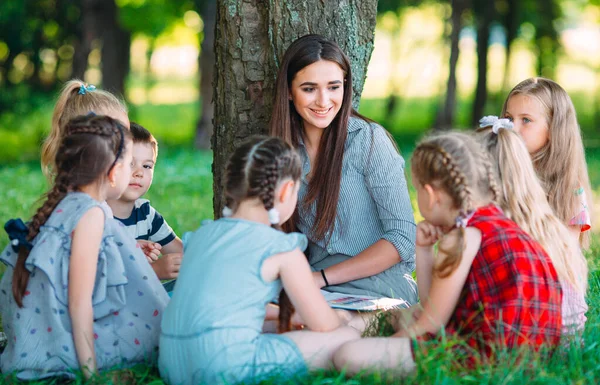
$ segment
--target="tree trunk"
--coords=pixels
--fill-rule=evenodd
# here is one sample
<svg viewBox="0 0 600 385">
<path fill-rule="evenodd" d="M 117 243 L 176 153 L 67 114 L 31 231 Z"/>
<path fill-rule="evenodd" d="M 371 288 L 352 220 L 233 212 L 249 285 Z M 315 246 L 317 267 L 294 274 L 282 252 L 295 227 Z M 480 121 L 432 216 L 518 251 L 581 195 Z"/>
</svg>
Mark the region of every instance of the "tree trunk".
<svg viewBox="0 0 600 385">
<path fill-rule="evenodd" d="M 471 126 L 475 127 L 479 120 L 483 115 L 484 110 L 487 99 L 487 80 L 488 58 L 489 44 L 491 24 L 494 19 L 494 13 L 495 7 L 491 4 L 482 4 L 476 1 L 475 14 L 477 22 L 477 44 L 478 70 L 476 90 L 472 113 Z"/>
<path fill-rule="evenodd" d="M 445 101 L 438 114 L 436 124 L 436 129 L 443 130 L 448 130 L 452 128 L 453 124 L 456 105 L 456 94 L 457 90 L 456 75 L 456 71 L 459 54 L 459 44 L 460 32 L 462 28 L 462 15 L 466 7 L 466 0 L 451 0 L 452 9 L 451 20 L 452 29 L 450 35 L 450 47 L 451 47 L 449 63 L 449 71 Z"/>
<path fill-rule="evenodd" d="M 201 16 L 204 24 L 203 31 L 203 40 L 199 57 L 200 79 L 200 95 L 202 104 L 200 118 L 197 123 L 195 141 L 196 148 L 201 149 L 210 149 L 211 139 L 213 132 L 214 102 L 213 104 L 213 84 L 215 61 L 214 45 L 215 37 L 216 9 L 216 0 L 204 0 L 201 9 Z"/>
<path fill-rule="evenodd" d="M 90 54 L 93 41 L 98 38 L 99 30 L 96 20 L 96 15 L 98 15 L 98 11 L 101 7 L 96 0 L 81 0 L 81 16 L 78 28 L 78 37 L 75 43 L 73 61 L 72 77 L 84 80 L 85 72 L 87 69 L 89 53 Z"/>
<path fill-rule="evenodd" d="M 367 67 L 373 47 L 374 31 L 376 19 L 377 0 L 342 0 L 336 1 L 284 0 L 217 0 L 217 24 L 215 40 L 216 72 L 214 87 L 215 117 L 212 144 L 214 159 L 212 168 L 214 179 L 214 210 L 218 218 L 223 206 L 223 174 L 226 162 L 233 149 L 248 136 L 267 132 L 274 93 L 274 86 L 279 62 L 288 46 L 299 37 L 311 33 L 318 33 L 337 42 L 350 58 L 353 74 L 353 106 L 357 108 L 364 83 Z"/>
<path fill-rule="evenodd" d="M 512 45 L 517 36 L 520 23 L 520 15 L 519 8 L 521 3 L 517 0 L 508 0 L 507 3 L 508 10 L 506 15 L 504 24 L 506 31 L 506 56 L 502 86 L 502 90 L 507 91 L 513 87 L 509 84 L 510 78 L 510 65 L 512 50 Z"/>
<path fill-rule="evenodd" d="M 102 15 L 102 38 L 103 42 L 102 49 L 102 80 L 104 89 L 117 95 L 125 97 L 125 80 L 129 70 L 130 56 L 131 34 L 130 32 L 122 28 L 118 19 L 118 9 L 114 0 L 105 0 Z"/>
</svg>

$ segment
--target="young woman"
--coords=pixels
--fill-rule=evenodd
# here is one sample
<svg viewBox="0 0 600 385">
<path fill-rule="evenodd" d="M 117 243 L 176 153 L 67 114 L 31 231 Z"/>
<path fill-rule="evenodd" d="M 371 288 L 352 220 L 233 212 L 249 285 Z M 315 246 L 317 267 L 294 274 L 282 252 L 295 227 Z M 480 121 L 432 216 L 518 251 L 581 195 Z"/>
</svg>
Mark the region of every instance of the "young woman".
<svg viewBox="0 0 600 385">
<path fill-rule="evenodd" d="M 411 305 L 417 301 L 416 285 L 412 277 L 415 266 L 415 224 L 404 173 L 404 161 L 388 133 L 380 126 L 360 116 L 352 107 L 352 75 L 348 58 L 335 43 L 317 35 L 307 35 L 296 40 L 286 51 L 277 77 L 276 92 L 271 124 L 271 134 L 285 140 L 298 149 L 302 157 L 303 168 L 296 213 L 287 224 L 287 230 L 297 229 L 309 238 L 308 256 L 317 285 L 327 290 L 345 293 L 403 298 Z"/>
</svg>

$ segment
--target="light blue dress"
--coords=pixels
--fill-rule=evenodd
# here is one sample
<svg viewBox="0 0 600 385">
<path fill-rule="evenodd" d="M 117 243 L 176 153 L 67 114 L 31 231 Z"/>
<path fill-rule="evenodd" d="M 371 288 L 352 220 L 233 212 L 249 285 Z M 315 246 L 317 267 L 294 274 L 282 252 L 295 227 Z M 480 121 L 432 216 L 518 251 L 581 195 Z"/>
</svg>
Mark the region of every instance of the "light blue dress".
<svg viewBox="0 0 600 385">
<path fill-rule="evenodd" d="M 348 134 L 344 149 L 340 190 L 335 225 L 328 242 L 323 239 L 316 239 L 311 233 L 315 227 L 317 206 L 315 202 L 307 208 L 302 203 L 308 192 L 309 186 L 307 176 L 312 167 L 304 144 L 300 142 L 299 151 L 303 160 L 303 173 L 298 198 L 298 229 L 309 237 L 309 261 L 313 270 L 318 271 L 343 262 L 355 256 L 382 239 L 389 241 L 397 250 L 400 257 L 395 265 L 376 275 L 324 288 L 326 290 L 348 294 L 380 296 L 401 298 L 412 304 L 417 302 L 417 287 L 412 275 L 415 269 L 415 249 L 416 227 L 404 171 L 404 160 L 385 131 L 380 125 L 355 117 L 350 117 L 348 127 Z"/>
<path fill-rule="evenodd" d="M 281 289 L 280 279 L 269 283 L 263 281 L 261 274 L 262 263 L 272 255 L 297 249 L 305 250 L 307 243 L 306 237 L 298 233 L 286 234 L 260 223 L 230 218 L 207 222 L 189 237 L 184 252 L 183 262 L 171 301 L 165 312 L 161 327 L 159 359 L 159 368 L 162 378 L 171 385 L 227 383 L 231 384 L 244 381 L 256 381 L 272 376 L 291 376 L 306 372 L 304 360 L 296 345 L 287 336 L 262 333 L 266 305 L 277 298 Z"/>
<path fill-rule="evenodd" d="M 62 375 L 71 377 L 80 369 L 76 355 L 68 306 L 68 279 L 72 233 L 83 214 L 93 207 L 100 206 L 105 213 L 104 232 L 102 238 L 92 299 L 94 318 L 94 345 L 98 369 L 110 369 L 117 366 L 129 366 L 141 362 L 156 363 L 161 316 L 168 301 L 168 296 L 135 241 L 113 217 L 108 205 L 99 203 L 85 193 L 70 193 L 61 201 L 33 241 L 33 247 L 26 261 L 26 267 L 30 272 L 27 290 L 23 299 L 23 308 L 17 307 L 12 292 L 12 278 L 17 256 L 10 245 L 0 254 L 0 260 L 6 264 L 7 268 L 0 282 L 0 308 L 4 332 L 8 338 L 8 345 L 0 357 L 1 370 L 3 374 L 16 372 L 19 379 L 31 379 Z"/>
</svg>

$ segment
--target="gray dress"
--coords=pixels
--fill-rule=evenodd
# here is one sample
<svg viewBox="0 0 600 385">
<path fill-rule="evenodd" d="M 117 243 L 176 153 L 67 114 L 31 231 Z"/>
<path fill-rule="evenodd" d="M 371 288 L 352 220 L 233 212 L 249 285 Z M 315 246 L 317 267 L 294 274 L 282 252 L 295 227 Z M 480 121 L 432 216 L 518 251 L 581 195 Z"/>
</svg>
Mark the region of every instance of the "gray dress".
<svg viewBox="0 0 600 385">
<path fill-rule="evenodd" d="M 413 305 L 417 300 L 417 288 L 412 276 L 415 269 L 415 246 L 416 228 L 404 172 L 404 161 L 381 126 L 352 117 L 349 121 L 342 171 L 341 184 L 335 226 L 328 242 L 316 239 L 311 232 L 314 226 L 316 215 L 316 202 L 309 207 L 303 207 L 302 203 L 308 191 L 307 175 L 311 166 L 306 149 L 301 142 L 299 149 L 303 162 L 303 174 L 299 194 L 299 230 L 309 238 L 309 261 L 313 270 L 318 271 L 352 258 L 381 239 L 389 241 L 398 251 L 400 258 L 397 264 L 374 276 L 324 288 L 326 290 L 350 294 L 381 296 L 401 298 Z"/>
<path fill-rule="evenodd" d="M 33 248 L 26 261 L 26 268 L 31 272 L 21 309 L 16 304 L 11 291 L 13 272 L 17 257 L 10 244 L 0 255 L 0 260 L 8 266 L 0 282 L 0 305 L 3 327 L 8 339 L 8 345 L 0 357 L 1 372 L 7 374 L 15 372 L 19 379 L 33 379 L 61 375 L 73 377 L 80 367 L 76 355 L 68 306 L 68 279 L 72 233 L 83 214 L 96 205 L 105 211 L 104 231 L 99 251 L 96 277 L 92 297 L 94 324 L 94 345 L 98 369 L 108 369 L 117 366 L 128 366 L 141 362 L 156 363 L 161 318 L 168 301 L 168 296 L 135 241 L 113 217 L 107 205 L 99 203 L 85 193 L 70 193 L 61 201 L 33 241 Z"/>
</svg>

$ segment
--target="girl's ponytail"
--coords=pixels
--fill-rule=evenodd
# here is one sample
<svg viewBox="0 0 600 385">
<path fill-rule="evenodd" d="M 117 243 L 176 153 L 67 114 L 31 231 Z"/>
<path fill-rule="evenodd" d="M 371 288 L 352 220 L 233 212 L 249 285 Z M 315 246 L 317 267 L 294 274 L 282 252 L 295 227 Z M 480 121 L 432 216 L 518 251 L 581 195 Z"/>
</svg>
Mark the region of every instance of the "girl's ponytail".
<svg viewBox="0 0 600 385">
<path fill-rule="evenodd" d="M 67 82 L 62 89 L 54 108 L 52 119 L 52 125 L 49 135 L 45 140 L 42 146 L 41 153 L 41 167 L 43 173 L 50 182 L 56 172 L 55 157 L 62 140 L 64 133 L 62 129 L 61 120 L 64 114 L 66 107 L 69 103 L 71 98 L 75 97 L 83 82 L 77 79 L 74 79 Z"/>
</svg>

